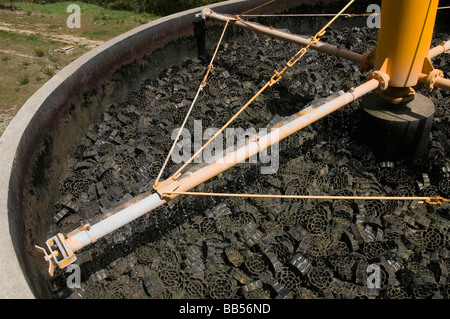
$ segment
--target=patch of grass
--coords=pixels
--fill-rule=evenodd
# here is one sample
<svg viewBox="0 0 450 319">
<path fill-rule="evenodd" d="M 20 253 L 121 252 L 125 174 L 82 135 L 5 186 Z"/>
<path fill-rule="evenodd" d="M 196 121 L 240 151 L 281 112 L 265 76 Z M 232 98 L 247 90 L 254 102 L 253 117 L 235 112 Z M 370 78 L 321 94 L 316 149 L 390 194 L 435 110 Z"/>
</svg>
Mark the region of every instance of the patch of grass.
<svg viewBox="0 0 450 319">
<path fill-rule="evenodd" d="M 39 57 L 43 57 L 45 54 L 44 50 L 43 50 L 39 48 L 35 48 L 35 50 L 34 51 L 36 56 Z"/>
<path fill-rule="evenodd" d="M 33 44 L 39 44 L 39 42 L 41 38 L 36 35 L 30 35 L 11 32 L 3 31 L 5 30 L 0 30 L 0 38 L 16 43 Z"/>
<path fill-rule="evenodd" d="M 81 36 L 92 40 L 102 38 L 108 34 L 109 32 L 110 31 L 104 29 L 102 30 L 95 30 L 84 32 L 81 35 Z"/>
<path fill-rule="evenodd" d="M 118 10 L 109 10 L 99 6 L 79 1 L 68 1 L 42 4 L 28 0 L 13 2 L 19 10 L 15 12 L 8 10 L 0 10 L 0 21 L 6 26 L 19 30 L 27 30 L 35 34 L 28 34 L 0 30 L 0 48 L 12 52 L 10 53 L 1 52 L 0 58 L 0 116 L 8 114 L 8 120 L 13 117 L 30 96 L 61 69 L 91 49 L 87 44 L 77 44 L 78 48 L 70 56 L 54 52 L 57 48 L 66 44 L 73 44 L 70 39 L 61 41 L 55 40 L 54 35 L 68 35 L 76 37 L 86 36 L 92 40 L 106 41 L 143 24 L 161 17 L 150 14 Z M 81 11 L 81 29 L 71 29 L 67 27 L 67 19 L 70 14 L 67 10 L 68 4 L 79 4 Z M 9 1 L 0 1 L 0 7 L 3 2 L 9 7 Z M 0 125 L 0 134 L 3 134 L 4 127 Z"/>
<path fill-rule="evenodd" d="M 30 82 L 28 74 L 26 74 L 22 75 L 19 79 L 19 84 L 23 86 L 28 84 Z"/>
<path fill-rule="evenodd" d="M 155 19 L 159 17 L 155 15 L 146 13 L 136 13 L 131 11 L 119 10 L 109 10 L 96 5 L 78 1 L 62 1 L 64 2 L 49 3 L 42 5 L 37 3 L 21 2 L 16 2 L 15 6 L 26 11 L 31 11 L 43 14 L 49 14 L 68 15 L 67 8 L 70 4 L 75 4 L 79 6 L 81 10 L 81 14 L 89 16 L 95 19 L 116 21 L 121 20 L 132 20 L 137 15 L 150 19 Z"/>
<path fill-rule="evenodd" d="M 161 17 L 151 14 L 120 10 L 109 10 L 93 4 L 89 4 L 79 1 L 68 2 L 70 1 L 42 4 L 22 1 L 15 4 L 22 12 L 33 11 L 33 14 L 29 16 L 24 14 L 21 15 L 21 19 L 17 19 L 16 14 L 11 13 L 11 11 L 0 11 L 0 21 L 12 25 L 13 28 L 20 29 L 27 29 L 34 32 L 38 35 L 43 34 L 69 34 L 75 36 L 83 36 L 83 33 L 89 35 L 90 40 L 97 40 L 106 41 L 143 24 L 154 20 Z M 72 29 L 67 26 L 67 19 L 71 12 L 67 12 L 67 7 L 71 4 L 76 4 L 80 6 L 81 14 L 81 28 L 74 28 Z"/>
<path fill-rule="evenodd" d="M 54 69 L 53 69 L 50 67 L 45 67 L 43 73 L 44 71 L 44 74 L 50 77 L 54 76 L 55 72 Z"/>
</svg>

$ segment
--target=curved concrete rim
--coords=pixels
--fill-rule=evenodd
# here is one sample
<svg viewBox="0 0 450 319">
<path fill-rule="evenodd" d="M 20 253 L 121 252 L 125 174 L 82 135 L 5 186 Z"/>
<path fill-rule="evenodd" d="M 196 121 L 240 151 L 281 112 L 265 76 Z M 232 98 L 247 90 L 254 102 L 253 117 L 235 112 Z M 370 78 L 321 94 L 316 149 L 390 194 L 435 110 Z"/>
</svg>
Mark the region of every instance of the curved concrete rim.
<svg viewBox="0 0 450 319">
<path fill-rule="evenodd" d="M 14 172 L 14 165 L 20 146 L 26 143 L 27 137 L 27 128 L 45 103 L 49 103 L 49 99 L 55 99 L 54 92 L 65 85 L 69 85 L 69 81 L 74 74 L 84 70 L 89 73 L 92 62 L 103 62 L 106 66 L 110 65 L 106 60 L 114 53 L 118 53 L 124 46 L 128 49 L 128 44 L 134 44 L 127 54 L 127 58 L 133 55 L 135 59 L 142 58 L 143 52 L 136 49 L 136 42 L 142 40 L 142 36 L 147 35 L 154 30 L 163 27 L 173 34 L 171 38 L 165 39 L 166 43 L 178 38 L 186 35 L 187 31 L 175 28 L 175 21 L 182 20 L 194 20 L 195 15 L 205 7 L 201 7 L 168 16 L 138 27 L 107 42 L 82 56 L 64 68 L 42 87 L 24 104 L 0 138 L 0 194 L 0 263 L 2 267 L 0 271 L 0 299 L 32 299 L 36 298 L 23 272 L 12 241 L 10 220 L 8 210 L 10 197 L 15 195 L 10 193 L 10 185 L 11 177 Z M 267 0 L 232 0 L 212 5 L 207 7 L 222 13 L 229 13 L 234 14 L 250 9 L 267 2 Z M 269 5 L 266 11 L 270 12 L 285 10 L 302 4 L 329 3 L 337 0 L 281 0 L 272 9 Z M 117 69 L 111 70 L 110 74 L 102 75 L 104 80 Z M 147 49 L 152 49 L 150 44 L 142 44 Z M 128 60 L 123 62 L 123 66 L 132 61 Z"/>
</svg>

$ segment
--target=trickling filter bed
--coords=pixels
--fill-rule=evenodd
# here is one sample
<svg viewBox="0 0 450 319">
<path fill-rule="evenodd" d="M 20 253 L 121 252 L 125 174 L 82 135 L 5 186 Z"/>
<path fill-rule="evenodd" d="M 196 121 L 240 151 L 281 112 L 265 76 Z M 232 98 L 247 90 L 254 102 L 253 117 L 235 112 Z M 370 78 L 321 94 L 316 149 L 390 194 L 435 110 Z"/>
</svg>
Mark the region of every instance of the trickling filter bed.
<svg viewBox="0 0 450 319">
<path fill-rule="evenodd" d="M 76 254 L 82 273 L 81 289 L 67 289 L 67 272 L 58 269 L 53 282 L 55 298 L 428 298 L 448 298 L 450 259 L 448 206 L 438 207 L 403 201 L 330 201 L 193 197 L 181 197 L 135 221 Z M 49 238 L 58 232 L 67 233 L 87 223 L 94 224 L 112 208 L 151 188 L 173 142 L 171 138 L 173 131 L 180 127 L 202 79 L 209 59 L 190 59 L 177 66 L 160 70 L 159 77 L 150 77 L 123 102 L 111 105 L 105 110 L 100 121 L 91 125 L 69 163 L 66 177 L 60 183 L 61 198 L 55 205 L 54 223 L 49 226 Z M 280 165 L 277 174 L 261 176 L 259 164 L 241 164 L 198 187 L 197 191 L 263 194 L 408 196 L 450 196 L 449 174 L 450 170 L 450 94 L 443 90 L 432 94 L 422 93 L 432 98 L 436 105 L 437 114 L 427 157 L 415 164 L 393 163 L 377 163 L 371 149 L 359 142 L 357 132 L 360 109 L 359 100 L 280 142 Z M 194 120 L 202 120 L 202 128 L 220 127 L 258 91 L 261 86 L 299 50 L 298 46 L 245 32 L 239 38 L 227 36 L 215 62 L 215 67 L 187 125 L 192 132 Z M 266 91 L 230 127 L 243 129 L 267 127 L 284 117 L 298 112 L 311 102 L 341 90 L 345 91 L 365 81 L 368 73 L 362 73 L 356 64 L 311 51 L 273 87 Z M 376 30 L 354 28 L 329 32 L 326 41 L 360 53 L 374 49 L 377 38 Z M 368 265 L 379 265 L 381 272 L 381 288 L 370 289 L 367 284 Z M 435 65 L 450 76 L 449 54 L 434 59 Z M 170 161 L 164 179 L 181 166 Z M 435 45 L 449 38 L 444 34 L 435 34 Z"/>
</svg>

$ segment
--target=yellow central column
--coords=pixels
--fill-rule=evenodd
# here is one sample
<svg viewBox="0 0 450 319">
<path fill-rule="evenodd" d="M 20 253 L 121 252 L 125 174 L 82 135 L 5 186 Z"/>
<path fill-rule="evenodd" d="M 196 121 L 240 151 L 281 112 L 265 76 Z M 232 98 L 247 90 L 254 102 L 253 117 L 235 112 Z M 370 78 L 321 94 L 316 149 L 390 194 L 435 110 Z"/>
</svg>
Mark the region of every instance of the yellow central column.
<svg viewBox="0 0 450 319">
<path fill-rule="evenodd" d="M 376 62 L 375 66 L 377 70 L 382 70 L 390 76 L 389 86 L 396 88 L 409 88 L 418 84 L 419 77 L 422 71 L 425 60 L 428 56 L 431 44 L 434 27 L 438 10 L 439 0 L 383 0 L 381 11 L 381 25 L 376 53 Z"/>
<path fill-rule="evenodd" d="M 381 93 L 368 95 L 362 100 L 363 113 L 359 125 L 359 134 L 365 144 L 371 146 L 378 162 L 411 162 L 422 159 L 426 154 L 435 111 L 434 103 L 428 98 L 415 92 L 414 88 L 418 83 L 423 70 L 432 69 L 431 64 L 428 59 L 437 13 L 439 0 L 382 0 L 381 17 L 381 27 L 379 31 L 378 42 L 375 52 L 375 69 L 389 76 L 388 88 Z"/>
</svg>

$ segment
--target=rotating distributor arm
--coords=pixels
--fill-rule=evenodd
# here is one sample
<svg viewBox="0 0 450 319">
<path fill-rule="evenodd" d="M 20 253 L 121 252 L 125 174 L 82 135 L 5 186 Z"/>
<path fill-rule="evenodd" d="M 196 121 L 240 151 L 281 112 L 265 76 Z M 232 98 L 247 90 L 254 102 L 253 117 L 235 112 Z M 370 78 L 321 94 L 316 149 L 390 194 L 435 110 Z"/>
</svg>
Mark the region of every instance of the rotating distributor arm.
<svg viewBox="0 0 450 319">
<path fill-rule="evenodd" d="M 70 233 L 65 236 L 61 233 L 47 240 L 46 244 L 50 254 L 43 248 L 36 246 L 40 251 L 44 252 L 45 259 L 49 264 L 49 274 L 53 275 L 56 264 L 61 270 L 76 261 L 75 252 L 89 245 L 159 207 L 181 195 L 175 192 L 186 192 L 203 183 L 243 161 L 265 150 L 274 144 L 291 135 L 372 91 L 380 89 L 380 83 L 376 75 L 365 83 L 317 107 L 310 107 L 289 117 L 275 126 L 271 132 L 255 136 L 248 144 L 230 153 L 226 153 L 216 159 L 213 163 L 206 165 L 197 165 L 180 176 L 174 176 L 160 183 L 156 189 L 156 193 L 148 192 L 141 195 L 111 211 L 106 218 L 94 225 L 86 225 Z"/>
<path fill-rule="evenodd" d="M 302 46 L 308 46 L 311 42 L 312 39 L 304 37 L 299 35 L 288 33 L 284 31 L 249 21 L 243 20 L 236 16 L 230 16 L 218 13 L 215 12 L 209 9 L 204 9 L 201 14 L 202 18 L 206 20 L 207 19 L 223 22 L 230 21 L 230 24 L 237 27 L 253 31 L 253 32 L 266 35 L 276 39 L 296 44 Z M 368 62 L 367 55 L 360 54 L 349 50 L 344 49 L 339 46 L 330 44 L 320 41 L 316 41 L 310 48 L 317 51 L 345 59 L 357 63 L 361 66 L 367 65 Z"/>
<path fill-rule="evenodd" d="M 111 211 L 106 218 L 91 226 L 86 225 L 66 235 L 59 234 L 47 240 L 46 244 L 50 255 L 45 248 L 37 247 L 40 251 L 44 252 L 45 259 L 49 264 L 49 273 L 53 275 L 55 268 L 55 263 L 61 270 L 77 260 L 74 253 L 146 214 L 167 203 L 173 199 L 203 183 L 243 161 L 265 150 L 272 145 L 341 108 L 366 94 L 374 91 L 383 92 L 387 88 L 390 78 L 381 70 L 371 74 L 366 83 L 330 99 L 324 104 L 309 107 L 287 118 L 275 126 L 270 133 L 257 135 L 252 138 L 247 145 L 238 148 L 233 152 L 219 155 L 212 164 L 195 166 L 183 174 L 180 172 L 155 186 L 156 193 L 150 191 L 141 195 Z M 280 72 L 275 71 L 275 75 L 269 80 L 264 88 L 271 86 L 279 81 L 286 70 L 291 67 L 305 54 L 307 49 L 318 45 L 320 38 L 329 24 L 314 37 L 309 40 L 305 48 L 301 50 L 288 62 L 286 67 Z M 244 107 L 251 103 L 255 96 Z"/>
</svg>

